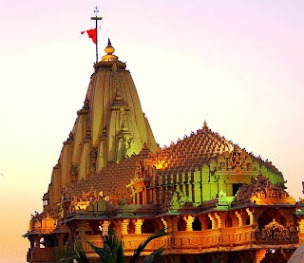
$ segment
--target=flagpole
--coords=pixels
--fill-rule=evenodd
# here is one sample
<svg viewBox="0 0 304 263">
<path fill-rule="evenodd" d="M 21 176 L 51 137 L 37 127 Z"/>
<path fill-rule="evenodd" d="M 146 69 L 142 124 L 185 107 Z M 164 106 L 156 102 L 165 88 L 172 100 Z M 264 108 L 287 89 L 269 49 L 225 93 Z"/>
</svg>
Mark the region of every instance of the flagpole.
<svg viewBox="0 0 304 263">
<path fill-rule="evenodd" d="M 96 17 L 91 17 L 91 20 L 95 20 L 96 36 L 96 63 L 98 63 L 98 20 L 103 20 L 101 19 L 103 18 L 98 16 L 99 10 L 98 6 L 95 6 L 94 10 L 95 16 Z"/>
</svg>

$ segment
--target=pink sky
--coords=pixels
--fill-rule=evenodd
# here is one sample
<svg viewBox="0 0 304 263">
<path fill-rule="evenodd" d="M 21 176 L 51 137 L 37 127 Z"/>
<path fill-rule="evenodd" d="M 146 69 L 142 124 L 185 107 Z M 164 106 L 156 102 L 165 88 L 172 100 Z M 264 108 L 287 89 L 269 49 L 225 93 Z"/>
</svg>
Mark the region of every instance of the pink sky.
<svg viewBox="0 0 304 263">
<path fill-rule="evenodd" d="M 42 208 L 41 198 L 49 183 L 52 167 L 56 164 L 62 145 L 74 123 L 76 112 L 82 105 L 95 58 L 94 44 L 80 32 L 91 27 L 90 17 L 95 4 L 99 5 L 103 18 L 99 38 L 101 56 L 109 36 L 120 60 L 127 62 L 140 96 L 143 109 L 149 120 L 155 136 L 160 145 L 165 145 L 201 128 L 205 119 L 210 128 L 262 158 L 271 160 L 285 176 L 289 192 L 297 199 L 303 196 L 301 192 L 304 124 L 302 115 L 304 111 L 304 16 L 304 2 L 276 0 L 237 1 L 195 0 L 186 1 L 160 0 L 151 1 L 141 0 L 120 1 L 116 0 L 92 1 L 45 1 L 31 0 L 25 1 L 0 1 L 0 86 L 1 94 L 0 113 L 1 121 L 0 172 L 5 176 L 0 176 L 0 206 L 2 213 L 0 228 L 0 262 L 24 262 L 29 242 L 21 237 L 26 230 L 31 213 Z"/>
</svg>

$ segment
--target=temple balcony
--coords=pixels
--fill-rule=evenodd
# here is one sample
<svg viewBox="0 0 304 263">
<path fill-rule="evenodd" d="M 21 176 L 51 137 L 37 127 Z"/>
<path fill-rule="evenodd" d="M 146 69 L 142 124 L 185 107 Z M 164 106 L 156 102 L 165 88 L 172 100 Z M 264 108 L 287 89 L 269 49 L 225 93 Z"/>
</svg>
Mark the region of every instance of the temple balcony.
<svg viewBox="0 0 304 263">
<path fill-rule="evenodd" d="M 169 235 L 152 240 L 146 247 L 142 254 L 144 256 L 163 246 L 165 248 L 164 255 L 177 254 L 192 254 L 214 252 L 221 250 L 237 251 L 242 250 L 246 247 L 252 247 L 252 249 L 264 248 L 269 246 L 283 247 L 287 245 L 296 247 L 299 241 L 298 233 L 289 227 L 285 228 L 275 222 L 273 222 L 262 228 L 258 226 L 248 225 L 237 227 L 228 227 L 204 230 L 200 231 L 174 231 Z M 142 234 L 126 234 L 121 236 L 125 254 L 128 258 L 133 254 L 135 249 L 151 235 L 151 233 L 146 233 Z M 28 261 L 33 262 L 42 262 L 47 263 L 52 262 L 56 253 L 56 247 L 49 247 L 45 248 L 33 248 L 28 251 Z M 88 241 L 99 247 L 103 247 L 103 241 L 101 235 L 90 235 L 86 234 L 83 239 L 82 246 L 88 257 L 92 259 L 97 257 L 93 250 L 87 241 Z"/>
<path fill-rule="evenodd" d="M 294 232 L 286 236 L 283 231 L 281 235 L 276 235 L 272 234 L 267 237 L 262 236 L 262 231 L 257 231 L 257 227 L 252 225 L 246 225 L 241 227 L 221 228 L 198 231 L 174 231 L 170 235 L 153 240 L 146 247 L 142 255 L 147 255 L 163 245 L 165 249 L 164 254 L 193 254 L 218 251 L 220 249 L 227 249 L 236 251 L 241 250 L 246 246 L 258 248 L 259 246 L 263 247 L 267 245 L 283 246 L 287 244 L 292 245 L 298 244 L 297 232 Z M 144 234 L 132 234 L 122 235 L 122 240 L 125 253 L 126 256 L 131 256 L 136 248 L 152 234 L 146 233 Z M 85 239 L 88 240 L 98 246 L 102 247 L 102 241 L 100 235 L 86 235 Z M 91 257 L 95 254 L 88 243 L 83 243 L 84 250 L 88 252 Z"/>
</svg>

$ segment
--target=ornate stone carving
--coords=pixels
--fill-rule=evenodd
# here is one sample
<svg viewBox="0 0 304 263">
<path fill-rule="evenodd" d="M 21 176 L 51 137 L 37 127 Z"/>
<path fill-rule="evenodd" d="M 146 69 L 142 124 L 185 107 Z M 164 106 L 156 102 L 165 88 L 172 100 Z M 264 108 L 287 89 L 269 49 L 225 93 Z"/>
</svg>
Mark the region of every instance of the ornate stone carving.
<svg viewBox="0 0 304 263">
<path fill-rule="evenodd" d="M 97 155 L 98 155 L 97 150 L 96 148 L 92 148 L 91 152 L 90 153 L 90 172 L 94 172 L 96 171 Z"/>
<path fill-rule="evenodd" d="M 259 204 L 266 204 L 265 199 L 276 199 L 276 202 L 281 203 L 288 203 L 290 204 L 295 203 L 294 199 L 290 197 L 288 193 L 286 192 L 284 187 L 279 184 L 272 184 L 269 179 L 260 174 L 255 178 L 251 178 L 252 184 L 248 185 L 244 185 L 240 188 L 236 194 L 234 201 L 234 205 L 239 203 L 248 202 Z"/>
<path fill-rule="evenodd" d="M 230 158 L 229 162 L 232 168 L 241 167 L 243 166 L 245 160 L 244 159 L 242 156 L 242 155 L 240 151 L 233 151 L 231 155 L 231 160 Z"/>
<path fill-rule="evenodd" d="M 278 223 L 274 218 L 273 221 L 269 223 L 269 224 L 256 229 L 255 232 L 255 236 L 256 240 L 261 241 L 265 241 L 265 243 L 294 243 L 298 242 L 297 232 L 295 228 L 292 226 L 290 226 L 286 228 L 282 225 Z"/>
<path fill-rule="evenodd" d="M 72 164 L 71 170 L 70 171 L 71 179 L 72 183 L 76 183 L 78 180 L 78 166 L 76 164 Z"/>
</svg>

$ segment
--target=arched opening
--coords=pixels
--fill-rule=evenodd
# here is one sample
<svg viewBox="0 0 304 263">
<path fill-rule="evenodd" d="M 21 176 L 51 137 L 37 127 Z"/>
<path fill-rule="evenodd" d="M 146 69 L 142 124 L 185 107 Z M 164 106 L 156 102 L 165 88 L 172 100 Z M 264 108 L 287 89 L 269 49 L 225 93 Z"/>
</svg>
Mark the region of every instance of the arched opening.
<svg viewBox="0 0 304 263">
<path fill-rule="evenodd" d="M 244 225 L 250 225 L 250 219 L 249 215 L 245 212 L 246 213 L 242 213 L 242 220 Z"/>
<path fill-rule="evenodd" d="M 142 233 L 155 233 L 155 228 L 152 220 L 147 220 L 147 219 L 143 222 L 142 229 Z"/>
<path fill-rule="evenodd" d="M 208 218 L 208 229 L 212 229 L 212 220 L 211 222 L 210 218 Z"/>
<path fill-rule="evenodd" d="M 92 230 L 92 235 L 96 235 L 101 234 L 101 230 L 99 222 L 96 221 L 92 221 L 89 223 Z"/>
<path fill-rule="evenodd" d="M 248 216 L 246 220 L 246 225 L 250 225 L 250 218 Z"/>
<path fill-rule="evenodd" d="M 40 248 L 44 248 L 48 246 L 47 245 L 44 237 L 43 236 L 40 240 Z"/>
<path fill-rule="evenodd" d="M 260 228 L 262 228 L 266 225 L 268 225 L 271 221 L 272 223 L 273 216 L 268 212 L 270 211 L 264 211 L 258 219 L 258 224 Z"/>
<path fill-rule="evenodd" d="M 192 225 L 193 232 L 194 231 L 201 231 L 202 227 L 202 225 L 199 219 L 196 217 L 193 222 Z"/>
</svg>

